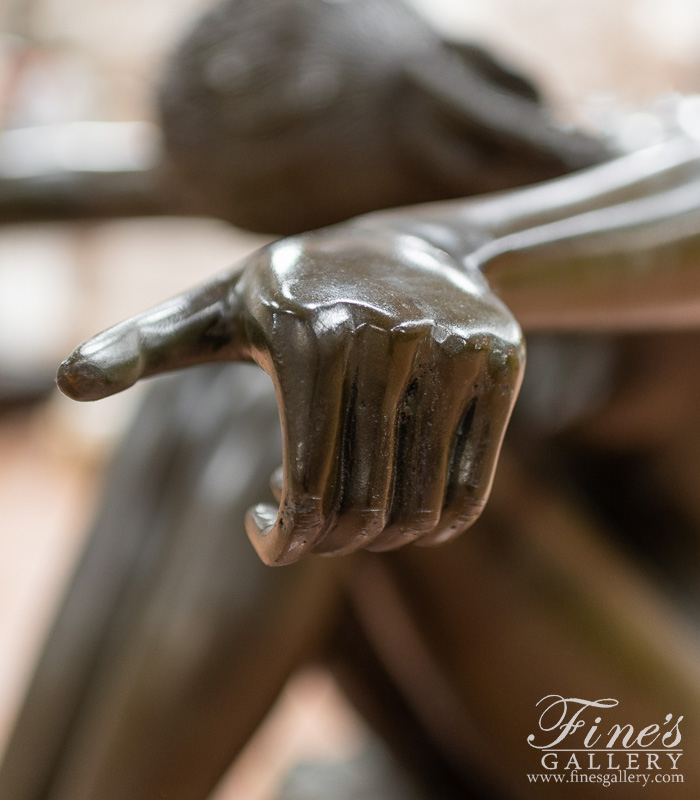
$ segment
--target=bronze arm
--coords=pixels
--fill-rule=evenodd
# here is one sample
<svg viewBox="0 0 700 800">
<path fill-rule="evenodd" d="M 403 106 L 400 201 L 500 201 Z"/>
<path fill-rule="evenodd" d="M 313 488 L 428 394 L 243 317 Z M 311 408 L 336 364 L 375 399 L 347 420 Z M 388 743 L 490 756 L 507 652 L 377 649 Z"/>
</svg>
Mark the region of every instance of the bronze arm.
<svg viewBox="0 0 700 800">
<path fill-rule="evenodd" d="M 262 560 L 269 564 L 291 563 L 307 551 L 339 555 L 362 547 L 386 551 L 412 541 L 434 545 L 460 534 L 479 516 L 488 496 L 502 439 L 521 378 L 525 354 L 520 327 L 502 299 L 529 328 L 625 327 L 675 323 L 677 312 L 690 309 L 698 296 L 695 249 L 700 228 L 700 145 L 681 139 L 542 186 L 469 201 L 459 201 L 367 215 L 344 224 L 284 239 L 260 249 L 222 277 L 112 328 L 83 344 L 59 369 L 58 383 L 63 392 L 76 399 L 96 399 L 123 390 L 145 376 L 202 362 L 253 360 L 272 376 L 278 399 L 284 444 L 280 509 L 261 505 L 248 512 L 246 528 Z"/>
</svg>

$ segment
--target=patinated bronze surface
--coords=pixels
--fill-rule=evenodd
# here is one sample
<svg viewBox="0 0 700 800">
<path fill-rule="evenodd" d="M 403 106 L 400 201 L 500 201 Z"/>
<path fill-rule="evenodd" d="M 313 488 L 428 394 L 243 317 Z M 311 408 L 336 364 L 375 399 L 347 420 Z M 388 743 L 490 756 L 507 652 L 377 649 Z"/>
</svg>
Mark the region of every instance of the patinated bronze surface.
<svg viewBox="0 0 700 800">
<path fill-rule="evenodd" d="M 682 613 L 664 597 L 664 584 L 683 587 L 682 573 L 667 564 L 652 582 L 635 556 L 622 554 L 604 535 L 610 522 L 558 483 L 540 459 L 554 455 L 549 443 L 530 433 L 509 455 L 484 519 L 449 547 L 323 560 L 308 557 L 279 571 L 255 567 L 235 531 L 247 498 L 263 499 L 265 478 L 278 459 L 272 399 L 245 366 L 218 365 L 176 376 L 156 390 L 122 454 L 121 479 L 114 479 L 91 549 L 46 654 L 5 766 L 7 800 L 144 797 L 204 798 L 254 728 L 289 670 L 318 653 L 330 664 L 349 697 L 428 787 L 427 797 L 539 797 L 522 779 L 533 763 L 526 745 L 535 704 L 556 685 L 564 695 L 617 696 L 638 728 L 678 707 L 686 711 L 684 747 L 698 747 L 697 646 Z M 696 143 L 682 140 L 555 183 L 489 199 L 371 215 L 349 224 L 290 240 L 301 245 L 287 275 L 307 278 L 300 286 L 313 289 L 302 257 L 310 241 L 345 243 L 353 232 L 364 240 L 413 244 L 411 266 L 424 253 L 496 254 L 482 267 L 514 307 L 528 286 L 524 276 L 550 265 L 536 285 L 557 302 L 537 308 L 528 326 L 559 329 L 580 324 L 562 318 L 560 303 L 606 310 L 595 325 L 614 330 L 689 323 L 673 311 L 693 300 Z M 143 339 L 132 322 L 104 334 L 75 360 L 73 391 L 97 394 L 121 388 L 143 373 L 175 365 L 163 359 L 163 339 L 176 329 L 174 356 L 189 364 L 198 350 L 211 360 L 242 350 L 213 350 L 204 330 L 227 331 L 218 308 L 234 308 L 254 320 L 239 284 L 267 276 L 289 291 L 274 262 L 284 239 L 210 287 L 146 315 Z M 606 413 L 624 415 L 627 449 L 643 448 L 659 424 L 658 403 L 643 411 L 649 393 L 659 381 L 658 358 L 649 364 L 651 378 Z M 310 604 L 272 633 L 267 625 L 311 584 Z M 640 288 L 635 235 L 642 212 L 648 253 Z M 694 798 L 700 778 L 688 763 L 677 796 Z M 561 796 L 606 797 L 604 787 L 569 785 Z M 692 363 L 686 351 L 681 393 L 693 404 Z M 64 701 L 48 721 L 40 697 L 59 696 Z M 676 291 L 662 295 L 656 281 L 677 271 Z M 413 268 L 433 285 L 435 263 L 425 260 Z M 584 258 L 589 271 L 565 272 L 571 254 Z M 653 440 L 673 454 L 673 437 L 655 431 Z M 280 660 L 276 654 L 289 635 L 300 643 Z M 243 652 L 270 652 L 248 670 Z M 274 577 L 302 567 L 307 571 L 289 584 Z M 256 454 L 254 487 L 246 476 L 252 447 Z M 124 508 L 132 508 L 131 537 L 125 542 Z M 597 300 L 584 291 L 589 274 L 596 275 Z M 392 275 L 358 269 L 383 285 Z M 148 348 L 144 361 L 134 360 L 138 340 Z M 617 793 L 633 800 L 639 787 L 628 785 Z M 679 345 L 667 335 L 664 362 Z M 510 235 L 524 246 L 504 254 Z M 522 267 L 523 284 L 504 281 Z M 229 330 L 260 330 L 252 321 Z M 681 389 L 667 377 L 664 381 L 676 397 Z M 667 550 L 668 538 L 659 537 L 656 552 Z M 84 603 L 96 591 L 105 603 Z M 354 292 L 366 304 L 366 286 Z M 635 352 L 651 352 L 643 340 Z M 474 264 L 466 274 L 480 279 Z M 131 506 L 134 491 L 144 500 Z M 606 289 L 605 277 L 620 282 Z M 60 665 L 67 652 L 74 663 Z"/>
<path fill-rule="evenodd" d="M 61 386 L 87 399 L 118 391 L 144 375 L 205 361 L 256 360 L 274 376 L 284 427 L 282 453 L 276 400 L 266 376 L 251 365 L 217 363 L 161 379 L 153 388 L 113 467 L 99 518 L 44 651 L 0 772 L 1 800 L 201 800 L 209 795 L 296 667 L 318 657 L 333 668 L 347 694 L 425 788 L 426 798 L 539 798 L 523 777 L 535 765 L 525 744 L 535 703 L 549 692 L 618 696 L 638 728 L 673 710 L 685 714 L 684 747 L 698 752 L 700 708 L 697 647 L 685 615 L 697 608 L 697 532 L 695 420 L 700 388 L 693 366 L 698 339 L 691 333 L 598 342 L 609 364 L 597 386 L 585 383 L 584 411 L 597 411 L 585 432 L 607 458 L 612 447 L 635 454 L 654 443 L 645 495 L 623 502 L 620 473 L 606 474 L 618 518 L 596 506 L 604 482 L 595 471 L 589 504 L 569 489 L 579 475 L 523 413 L 482 520 L 446 547 L 321 559 L 308 556 L 278 571 L 264 568 L 240 530 L 246 507 L 253 540 L 265 560 L 281 564 L 309 550 L 343 553 L 373 541 L 377 548 L 450 536 L 451 513 L 461 531 L 484 501 L 523 363 L 518 321 L 525 330 L 636 330 L 691 325 L 695 316 L 698 148 L 683 140 L 565 180 L 500 197 L 373 214 L 346 224 L 281 241 L 257 253 L 222 279 L 97 337 L 62 368 Z M 151 200 L 156 173 L 148 173 L 143 203 L 118 192 L 107 214 L 195 208 L 264 230 L 297 231 L 385 205 L 442 198 L 543 179 L 607 156 L 600 143 L 553 129 L 533 87 L 474 48 L 449 48 L 398 4 L 289 2 L 260 18 L 262 4 L 222 3 L 183 45 L 163 99 L 170 167 L 188 196 Z M 24 216 L 67 216 L 37 182 Z M 553 350 L 533 380 L 551 379 L 553 355 L 567 359 L 574 375 L 587 343 Z M 279 522 L 266 483 L 281 461 L 284 467 Z M 673 787 L 675 797 L 697 797 L 697 765 L 685 763 L 685 785 Z M 691 519 L 676 563 L 663 560 L 686 512 Z M 645 556 L 610 544 L 619 533 L 651 542 Z M 567 785 L 561 797 L 609 797 L 609 788 Z M 246 82 L 246 68 L 274 45 L 281 53 Z M 313 76 L 341 76 L 337 103 Z M 243 42 L 244 62 L 225 58 L 231 41 Z M 278 93 L 268 108 L 258 102 L 260 85 Z M 83 191 L 72 215 L 94 213 Z M 637 799 L 637 786 L 616 787 L 616 796 Z M 213 144 L 234 141 L 230 163 Z M 553 394 L 561 405 L 565 380 L 554 381 Z M 385 26 L 366 24 L 376 11 Z"/>
<path fill-rule="evenodd" d="M 662 593 L 665 582 L 679 588 L 679 571 L 666 565 L 653 583 L 630 554 L 625 557 L 604 537 L 608 518 L 580 521 L 588 514 L 537 460 L 552 450 L 539 437 L 526 441 L 526 455 L 510 456 L 483 521 L 448 547 L 325 560 L 309 557 L 279 571 L 263 568 L 238 529 L 246 505 L 264 500 L 267 477 L 279 460 L 274 399 L 252 366 L 223 364 L 190 370 L 156 386 L 116 465 L 99 522 L 43 657 L 3 766 L 0 796 L 5 800 L 76 800 L 173 797 L 190 800 L 206 797 L 261 719 L 289 671 L 319 654 L 330 663 L 350 698 L 429 787 L 427 797 L 538 797 L 523 784 L 523 772 L 532 768 L 523 738 L 531 731 L 531 710 L 555 680 L 562 693 L 619 696 L 638 727 L 680 706 L 688 714 L 683 743 L 690 751 L 698 745 L 697 651 L 682 614 Z M 568 181 L 571 221 L 581 226 L 593 203 L 605 204 L 619 218 L 620 202 L 693 184 L 696 145 L 683 141 Z M 682 366 L 680 387 L 662 370 L 662 385 L 686 397 L 684 419 L 693 407 L 692 336 L 683 350 L 668 335 L 643 384 L 633 383 L 629 400 L 612 408 L 612 424 L 632 449 L 669 440 L 655 403 L 644 413 L 650 390 L 659 385 L 659 359 Z M 647 263 L 650 280 L 693 262 L 681 244 L 692 241 L 697 225 L 673 227 L 693 216 L 661 202 L 645 230 L 671 232 L 659 242 L 668 258 Z M 512 220 L 533 211 L 530 191 L 476 203 L 482 232 L 500 202 Z M 418 224 L 404 212 L 361 219 L 361 231 L 397 230 L 400 221 Z M 420 230 L 439 231 L 426 215 L 466 210 L 467 205 L 423 208 Z M 671 442 L 663 451 L 687 465 L 692 446 L 685 425 L 681 450 Z M 619 303 L 621 310 L 636 309 L 636 325 L 646 325 L 649 297 Z M 694 798 L 699 780 L 688 764 L 679 797 Z M 666 551 L 670 535 L 657 522 L 649 527 L 659 552 Z M 606 314 L 606 327 L 629 327 L 631 317 Z M 630 364 L 648 363 L 649 341 L 643 340 Z M 93 373 L 87 384 L 104 392 L 103 375 Z M 587 786 L 585 797 L 608 796 L 608 789 Z M 598 242 L 622 242 L 620 225 L 610 240 L 602 229 Z M 543 200 L 537 211 L 551 221 L 554 214 Z M 531 190 L 553 200 L 552 185 Z M 532 268 L 534 263 L 524 250 L 517 263 Z M 692 281 L 675 299 L 692 299 Z M 665 324 L 674 325 L 670 301 L 665 308 Z M 605 264 L 596 248 L 588 264 Z M 131 380 L 118 362 L 114 377 Z M 617 792 L 633 800 L 637 786 Z M 562 325 L 556 305 L 549 324 Z M 692 564 L 692 549 L 684 549 L 684 565 Z M 541 309 L 531 325 L 546 325 Z"/>
<path fill-rule="evenodd" d="M 248 512 L 246 528 L 262 559 L 269 564 L 289 563 L 308 551 L 340 555 L 362 547 L 388 551 L 411 541 L 435 545 L 457 536 L 478 517 L 489 491 L 501 442 L 521 377 L 523 354 L 520 328 L 489 288 L 485 274 L 531 327 L 616 329 L 663 324 L 675 326 L 697 314 L 699 283 L 693 272 L 700 227 L 700 148 L 694 141 L 681 139 L 550 184 L 490 198 L 364 216 L 349 223 L 282 240 L 260 250 L 223 277 L 107 331 L 82 345 L 59 369 L 59 388 L 76 399 L 95 399 L 127 388 L 141 377 L 202 362 L 254 360 L 271 376 L 277 392 L 284 443 L 280 510 L 260 505 Z"/>
</svg>

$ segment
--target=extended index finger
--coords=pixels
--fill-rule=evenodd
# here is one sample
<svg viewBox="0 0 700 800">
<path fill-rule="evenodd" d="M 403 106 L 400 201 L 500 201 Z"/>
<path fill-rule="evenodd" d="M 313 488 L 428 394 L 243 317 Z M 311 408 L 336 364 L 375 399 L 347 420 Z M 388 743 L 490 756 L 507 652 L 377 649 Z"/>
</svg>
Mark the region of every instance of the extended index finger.
<svg viewBox="0 0 700 800">
<path fill-rule="evenodd" d="M 58 367 L 57 382 L 60 390 L 74 400 L 96 400 L 124 390 L 143 377 L 196 364 L 224 360 L 249 360 L 241 319 L 241 300 L 236 290 L 242 269 L 238 268 L 106 330 L 83 343 Z"/>
</svg>

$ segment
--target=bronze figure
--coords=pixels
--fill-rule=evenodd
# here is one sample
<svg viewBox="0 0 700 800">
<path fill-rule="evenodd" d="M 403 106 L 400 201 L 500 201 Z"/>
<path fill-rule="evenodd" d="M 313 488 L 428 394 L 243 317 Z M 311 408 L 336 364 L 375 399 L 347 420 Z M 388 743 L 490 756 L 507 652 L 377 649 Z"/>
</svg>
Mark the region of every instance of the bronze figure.
<svg viewBox="0 0 700 800">
<path fill-rule="evenodd" d="M 534 84 L 475 45 L 447 42 L 401 0 L 356 0 L 336 3 L 323 0 L 220 0 L 195 24 L 171 57 L 158 97 L 163 144 L 115 168 L 121 139 L 131 135 L 127 125 L 102 125 L 103 133 L 92 126 L 83 148 L 110 152 L 102 167 L 91 157 L 81 168 L 79 147 L 72 155 L 71 170 L 63 162 L 38 164 L 30 175 L 5 174 L 0 161 L 0 222 L 170 214 L 209 215 L 251 230 L 281 234 L 302 232 L 376 209 L 493 191 L 549 178 L 598 162 L 610 155 L 607 146 L 596 138 L 560 128 Z M 42 154 L 56 149 L 50 131 L 43 131 Z"/>
<path fill-rule="evenodd" d="M 503 435 L 520 382 L 524 352 L 518 323 L 490 289 L 487 281 L 530 329 L 624 328 L 687 324 L 697 314 L 699 283 L 693 272 L 700 227 L 700 148 L 694 140 L 681 139 L 548 184 L 488 198 L 370 214 L 344 224 L 280 240 L 256 252 L 230 273 L 86 341 L 59 369 L 59 387 L 72 398 L 91 400 L 120 391 L 147 375 L 205 362 L 255 360 L 272 378 L 277 392 L 284 444 L 280 510 L 261 505 L 249 510 L 245 528 L 264 562 L 277 565 L 294 561 L 307 551 L 341 555 L 362 547 L 385 551 L 415 540 L 427 545 L 448 541 L 474 523 L 486 501 Z"/>
<path fill-rule="evenodd" d="M 529 450 L 512 447 L 484 520 L 448 547 L 324 560 L 308 557 L 279 571 L 257 566 L 235 530 L 248 498 L 263 499 L 265 478 L 278 458 L 272 400 L 246 366 L 221 365 L 195 369 L 157 387 L 122 452 L 91 544 L 38 671 L 4 766 L 3 800 L 75 800 L 168 795 L 188 800 L 205 797 L 262 717 L 290 670 L 316 656 L 329 663 L 350 698 L 434 797 L 537 797 L 522 781 L 532 762 L 525 743 L 532 706 L 550 690 L 553 678 L 564 693 L 614 691 L 639 725 L 679 707 L 687 712 L 684 745 L 692 750 L 698 741 L 697 649 L 681 615 L 634 561 L 603 540 L 575 499 L 554 484 Z M 560 308 L 599 308 L 606 314 L 594 324 L 612 330 L 691 324 L 675 310 L 690 309 L 697 217 L 696 177 L 698 146 L 692 141 L 680 140 L 550 184 L 485 199 L 379 213 L 291 240 L 298 258 L 274 263 L 286 239 L 253 255 L 240 270 L 143 316 L 145 338 L 131 322 L 100 336 L 64 367 L 62 381 L 92 397 L 122 388 L 143 373 L 203 359 L 224 360 L 239 348 L 216 347 L 225 336 L 260 328 L 221 316 L 252 295 L 237 292 L 240 281 L 276 277 L 307 277 L 298 285 L 320 291 L 303 271 L 305 246 L 357 237 L 375 246 L 387 241 L 412 245 L 412 259 L 401 249 L 399 268 L 426 271 L 431 286 L 436 265 L 424 253 L 482 254 L 484 271 L 515 307 L 534 279 L 549 305 L 536 306 L 527 327 L 557 330 L 580 322 L 563 318 Z M 296 608 L 306 586 L 308 603 L 274 633 L 275 608 Z M 693 797 L 700 779 L 687 763 L 680 797 Z M 368 271 L 363 260 L 359 271 L 382 285 L 392 273 Z M 644 260 L 644 281 L 640 284 L 638 246 L 655 257 Z M 249 670 L 240 641 L 253 653 L 264 653 Z M 61 698 L 48 719 L 41 698 Z M 362 345 L 362 330 L 343 332 L 349 342 Z M 367 303 L 366 286 L 355 286 L 356 297 Z M 466 276 L 480 282 L 475 259 Z M 635 798 L 636 787 L 624 787 L 620 796 Z M 460 264 L 441 262 L 449 277 Z M 134 347 L 140 340 L 147 350 L 140 360 Z M 587 786 L 587 798 L 606 790 Z M 494 303 L 482 282 L 488 310 Z M 369 455 L 383 455 L 371 440 Z M 671 570 L 663 578 L 681 586 Z M 535 436 L 539 451 L 552 450 Z M 286 650 L 289 635 L 299 645 Z"/>
<path fill-rule="evenodd" d="M 252 230 L 288 234 L 335 223 L 371 210 L 487 192 L 543 180 L 593 164 L 609 156 L 606 146 L 595 138 L 558 126 L 534 84 L 475 45 L 442 40 L 407 4 L 398 0 L 358 0 L 327 3 L 316 0 L 221 0 L 203 16 L 180 45 L 170 62 L 160 99 L 165 148 L 172 175 L 192 208 Z"/>
<path fill-rule="evenodd" d="M 674 709 L 686 714 L 685 747 L 698 747 L 697 649 L 681 614 L 639 564 L 598 534 L 609 524 L 556 481 L 539 458 L 552 456 L 549 438 L 515 431 L 483 519 L 447 547 L 354 554 L 453 539 L 477 518 L 486 500 L 524 362 L 520 323 L 525 331 L 636 331 L 696 324 L 699 146 L 683 139 L 542 185 L 488 197 L 349 216 L 388 206 L 444 199 L 550 178 L 610 157 L 603 143 L 556 128 L 533 86 L 477 48 L 445 43 L 398 2 L 225 1 L 210 12 L 180 47 L 162 95 L 165 162 L 120 184 L 109 175 L 0 183 L 2 218 L 181 212 L 208 213 L 256 229 L 299 234 L 265 247 L 221 278 L 93 338 L 62 365 L 58 383 L 72 397 L 91 400 L 124 389 L 145 375 L 215 361 L 156 382 L 114 464 L 98 520 L 42 656 L 0 772 L 0 800 L 199 800 L 208 796 L 297 666 L 318 658 L 329 664 L 349 697 L 425 787 L 426 797 L 538 798 L 523 776 L 534 767 L 525 743 L 535 702 L 549 691 L 616 693 L 640 726 Z M 700 781 L 695 765 L 685 764 L 686 783 L 673 796 L 695 798 Z M 635 417 L 623 402 L 616 411 L 648 431 L 655 412 Z M 267 570 L 239 531 L 248 507 L 247 529 L 262 560 L 285 568 Z M 637 401 L 655 383 L 660 352 L 643 387 L 629 390 Z M 260 370 L 228 360 L 256 361 L 273 377 L 278 402 Z M 683 348 L 668 346 L 691 369 L 692 335 Z M 635 787 L 616 787 L 620 797 L 636 798 Z M 679 587 L 678 573 L 669 568 L 662 578 Z M 586 797 L 608 797 L 607 789 L 590 787 Z M 267 498 L 270 472 L 279 510 Z M 575 786 L 564 786 L 560 796 L 580 797 Z M 348 556 L 320 560 L 307 552 Z"/>
</svg>

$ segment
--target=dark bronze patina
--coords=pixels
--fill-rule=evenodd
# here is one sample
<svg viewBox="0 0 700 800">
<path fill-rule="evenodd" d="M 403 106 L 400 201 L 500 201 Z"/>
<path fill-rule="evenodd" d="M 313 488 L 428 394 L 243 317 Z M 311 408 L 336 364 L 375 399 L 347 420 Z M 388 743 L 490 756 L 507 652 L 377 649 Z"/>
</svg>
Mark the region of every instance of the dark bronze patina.
<svg viewBox="0 0 700 800">
<path fill-rule="evenodd" d="M 450 540 L 472 524 L 486 501 L 503 435 L 520 382 L 524 354 L 519 326 L 486 280 L 529 327 L 568 330 L 588 327 L 614 329 L 682 324 L 697 313 L 698 280 L 692 276 L 700 227 L 700 147 L 692 140 L 678 140 L 549 184 L 489 198 L 368 215 L 341 225 L 281 240 L 258 251 L 228 274 L 111 329 L 86 342 L 60 367 L 59 387 L 72 398 L 92 400 L 120 391 L 147 375 L 204 362 L 254 360 L 273 378 L 279 403 L 284 445 L 280 510 L 261 505 L 249 511 L 246 528 L 262 559 L 269 564 L 289 563 L 308 551 L 340 555 L 362 547 L 385 551 L 416 540 L 429 545 Z"/>
<path fill-rule="evenodd" d="M 663 580 L 682 586 L 682 572 L 665 564 L 660 581 L 650 581 L 635 557 L 623 555 L 604 535 L 607 524 L 560 486 L 537 459 L 552 449 L 540 438 L 506 459 L 482 521 L 448 547 L 330 559 L 305 558 L 281 570 L 266 570 L 237 531 L 245 506 L 265 498 L 264 484 L 280 458 L 274 399 L 251 366 L 222 364 L 194 369 L 156 385 L 114 468 L 100 519 L 40 664 L 2 769 L 1 800 L 76 800 L 173 797 L 190 800 L 206 797 L 261 719 L 291 670 L 319 655 L 329 664 L 349 697 L 434 797 L 538 797 L 523 785 L 523 774 L 538 766 L 523 743 L 532 730 L 534 705 L 556 685 L 564 695 L 617 696 L 638 728 L 678 707 L 685 711 L 684 746 L 692 749 L 700 738 L 696 647 L 677 608 L 662 595 Z M 306 268 L 321 267 L 337 288 L 331 244 L 363 243 L 364 260 L 354 266 L 385 300 L 393 279 L 387 265 L 426 283 L 447 305 L 486 298 L 486 318 L 514 331 L 512 319 L 485 286 L 484 274 L 532 329 L 642 330 L 692 324 L 697 204 L 698 146 L 683 139 L 553 183 L 491 198 L 382 213 L 266 247 L 223 279 L 102 335 L 63 369 L 71 393 L 94 397 L 123 388 L 142 374 L 204 360 L 245 356 L 246 341 L 262 342 L 257 295 L 245 294 L 252 284 L 290 289 L 295 275 L 311 297 L 330 295 Z M 657 361 L 648 365 L 650 378 L 601 417 L 636 448 L 652 433 L 660 441 L 658 405 L 643 409 L 659 381 Z M 268 341 L 315 376 L 298 345 L 308 345 L 309 316 L 300 300 L 280 299 L 299 314 L 284 321 L 300 338 L 272 325 Z M 692 335 L 683 349 L 668 335 L 658 338 L 661 357 L 681 368 L 682 381 L 665 379 L 672 393 L 693 402 Z M 476 348 L 444 355 L 470 371 L 466 388 L 445 371 L 458 403 L 466 389 L 486 411 L 489 396 L 475 392 L 471 370 L 485 358 Z M 360 367 L 364 332 L 346 328 L 331 343 L 345 342 Z M 385 348 L 376 393 L 371 384 L 363 402 L 382 402 L 391 365 Z M 383 470 L 395 468 L 372 440 L 359 461 Z M 351 296 L 362 302 L 353 311 L 378 316 L 365 284 L 353 283 Z M 353 436 L 337 403 L 329 403 L 325 425 Z M 686 763 L 681 797 L 694 798 L 700 776 Z M 305 402 L 309 394 L 300 379 L 281 399 Z M 274 529 L 272 541 L 289 549 L 295 532 Z M 670 543 L 655 526 L 651 526 L 661 554 Z M 586 797 L 604 797 L 609 790 L 588 784 Z M 286 242 L 292 245 L 287 262 L 274 260 Z M 639 787 L 627 785 L 617 793 L 633 800 Z M 437 454 L 441 441 L 424 438 L 428 452 Z M 422 431 L 447 429 L 436 416 Z M 408 409 L 419 413 L 420 383 Z M 677 449 L 669 439 L 661 468 Z M 405 287 L 399 297 L 416 309 Z"/>
<path fill-rule="evenodd" d="M 489 198 L 383 212 L 274 243 L 220 279 L 96 337 L 61 367 L 61 385 L 70 395 L 89 400 L 121 390 L 143 376 L 204 361 L 256 360 L 274 377 L 277 403 L 265 375 L 250 365 L 218 363 L 164 378 L 153 387 L 112 468 L 99 518 L 43 653 L 0 773 L 0 800 L 203 800 L 253 733 L 291 672 L 316 657 L 330 664 L 347 694 L 435 798 L 541 797 L 524 780 L 538 766 L 525 745 L 537 700 L 552 691 L 618 697 L 639 729 L 673 710 L 685 713 L 684 744 L 690 754 L 699 747 L 698 653 L 680 615 L 632 556 L 623 557 L 605 536 L 609 522 L 568 492 L 539 460 L 552 452 L 542 437 L 507 447 L 489 505 L 474 530 L 445 547 L 322 559 L 306 557 L 277 571 L 265 568 L 239 530 L 246 510 L 252 540 L 267 563 L 287 563 L 305 552 L 344 553 L 366 546 L 387 550 L 409 541 L 431 544 L 464 530 L 483 506 L 523 364 L 519 322 L 525 331 L 631 331 L 692 325 L 697 316 L 698 146 L 681 140 L 551 184 Z M 447 45 L 398 3 L 288 1 L 284 3 L 221 2 L 182 44 L 163 94 L 167 167 L 126 177 L 123 191 L 110 175 L 0 183 L 0 212 L 7 218 L 198 211 L 263 230 L 298 232 L 384 206 L 435 200 L 542 180 L 607 157 L 599 142 L 556 129 L 531 85 L 476 48 Z M 628 392 L 596 421 L 605 443 L 665 441 L 669 417 L 646 399 L 665 386 L 664 409 L 682 397 L 678 446 L 665 446 L 649 498 L 673 484 L 673 509 L 693 507 L 694 484 L 676 494 L 693 461 L 696 398 L 692 367 L 698 339 L 687 333 L 683 346 L 669 333 L 630 345 Z M 673 787 L 674 797 L 697 797 L 697 766 L 685 763 L 685 785 Z M 284 478 L 274 473 L 280 513 L 266 501 L 268 479 L 282 459 Z M 663 525 L 649 525 L 658 553 L 670 548 Z M 637 800 L 638 786 L 615 786 L 617 796 Z M 619 473 L 611 481 L 616 505 L 623 506 Z M 590 784 L 585 797 L 608 797 L 609 790 Z M 662 576 L 677 589 L 679 571 L 668 569 Z M 577 797 L 577 785 L 562 786 L 561 797 Z M 692 543 L 681 556 L 692 565 Z M 285 442 L 279 441 L 278 402 Z"/>
</svg>

